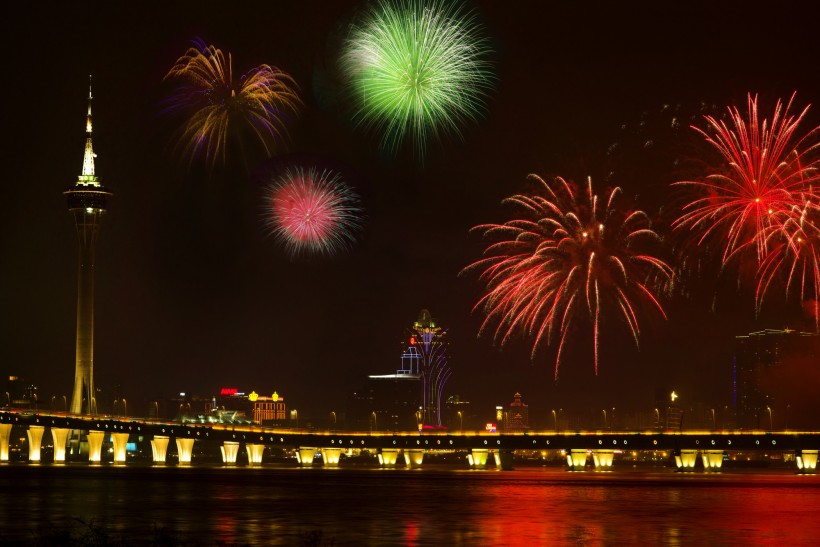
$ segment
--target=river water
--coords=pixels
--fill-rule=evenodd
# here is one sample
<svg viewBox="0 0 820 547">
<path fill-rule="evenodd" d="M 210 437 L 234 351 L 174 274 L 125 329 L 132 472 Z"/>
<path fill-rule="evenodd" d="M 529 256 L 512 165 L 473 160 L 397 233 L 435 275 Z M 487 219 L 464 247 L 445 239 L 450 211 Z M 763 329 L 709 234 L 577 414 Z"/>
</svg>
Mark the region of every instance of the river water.
<svg viewBox="0 0 820 547">
<path fill-rule="evenodd" d="M 816 545 L 820 538 L 820 478 L 785 471 L 725 472 L 717 474 L 681 473 L 665 468 L 570 472 L 557 467 L 523 467 L 508 471 L 463 469 L 453 466 L 426 466 L 420 469 L 338 468 L 303 468 L 281 465 L 253 468 L 148 466 L 30 465 L 20 463 L 0 465 L 0 544 L 94 543 L 215 545 L 220 544 L 281 545 L 597 545 L 625 544 L 656 545 Z"/>
</svg>

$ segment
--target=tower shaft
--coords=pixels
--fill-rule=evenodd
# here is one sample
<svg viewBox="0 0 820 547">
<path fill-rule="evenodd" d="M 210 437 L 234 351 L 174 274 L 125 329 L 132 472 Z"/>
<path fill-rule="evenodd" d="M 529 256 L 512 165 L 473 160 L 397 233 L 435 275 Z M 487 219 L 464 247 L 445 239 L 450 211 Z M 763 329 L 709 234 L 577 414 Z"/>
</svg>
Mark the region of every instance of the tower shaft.
<svg viewBox="0 0 820 547">
<path fill-rule="evenodd" d="M 73 209 L 73 213 L 78 239 L 78 269 L 75 361 L 75 378 L 70 410 L 73 414 L 92 414 L 96 412 L 96 406 L 93 375 L 94 349 L 94 290 L 96 242 L 100 226 L 101 216 L 104 211 L 93 208 L 86 209 Z"/>
</svg>

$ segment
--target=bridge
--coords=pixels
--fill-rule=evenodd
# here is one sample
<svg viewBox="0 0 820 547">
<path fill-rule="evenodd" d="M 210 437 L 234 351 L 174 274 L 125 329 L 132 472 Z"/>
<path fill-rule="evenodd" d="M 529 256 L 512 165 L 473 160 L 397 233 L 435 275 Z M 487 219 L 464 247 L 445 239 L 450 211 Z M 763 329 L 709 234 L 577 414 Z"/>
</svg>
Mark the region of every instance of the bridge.
<svg viewBox="0 0 820 547">
<path fill-rule="evenodd" d="M 294 449 L 301 464 L 313 464 L 314 455 L 320 454 L 326 466 L 338 464 L 341 453 L 359 450 L 376 452 L 381 465 L 395 465 L 402 455 L 407 465 L 421 465 L 425 451 L 464 451 L 471 466 L 484 466 L 493 461 L 502 468 L 511 468 L 513 451 L 559 450 L 565 452 L 569 469 L 584 469 L 590 454 L 596 468 L 611 468 L 615 453 L 626 451 L 666 451 L 674 453 L 678 469 L 691 469 L 700 458 L 704 469 L 720 469 L 726 451 L 776 451 L 794 453 L 799 472 L 815 472 L 820 436 L 819 431 L 767 431 L 749 430 L 691 431 L 555 431 L 500 433 L 468 431 L 374 432 L 322 431 L 270 428 L 252 424 L 186 423 L 105 415 L 86 415 L 41 412 L 17 409 L 0 409 L 0 461 L 8 461 L 10 436 L 13 427 L 25 428 L 28 438 L 28 461 L 39 461 L 44 431 L 50 429 L 54 447 L 54 462 L 64 461 L 71 431 L 86 432 L 89 462 L 101 462 L 103 443 L 108 436 L 113 446 L 113 463 L 125 463 L 126 444 L 137 437 L 150 438 L 154 463 L 164 463 L 167 458 L 169 441 L 174 439 L 180 464 L 190 463 L 195 441 L 205 441 L 219 446 L 224 463 L 236 463 L 240 443 L 245 445 L 249 465 L 260 464 L 266 447 Z"/>
</svg>

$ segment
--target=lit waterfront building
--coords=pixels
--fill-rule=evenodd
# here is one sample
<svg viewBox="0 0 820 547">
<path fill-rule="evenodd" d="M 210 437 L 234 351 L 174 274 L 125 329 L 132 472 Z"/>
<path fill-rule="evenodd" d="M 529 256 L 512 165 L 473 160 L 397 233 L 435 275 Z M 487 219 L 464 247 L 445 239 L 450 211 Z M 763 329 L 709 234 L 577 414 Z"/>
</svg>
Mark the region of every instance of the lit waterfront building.
<svg viewBox="0 0 820 547">
<path fill-rule="evenodd" d="M 253 392 L 248 396 L 253 404 L 253 422 L 264 425 L 283 425 L 288 418 L 286 408 L 285 399 L 275 391 L 270 397 L 257 395 Z"/>
<path fill-rule="evenodd" d="M 524 431 L 529 429 L 528 405 L 522 402 L 522 397 L 520 393 L 516 392 L 513 401 L 501 410 L 500 415 L 497 415 L 501 424 L 502 430 L 506 432 L 515 431 Z"/>
<path fill-rule="evenodd" d="M 94 347 L 94 288 L 95 250 L 102 217 L 106 213 L 107 201 L 113 194 L 102 185 L 95 172 L 95 156 L 92 145 L 91 87 L 89 85 L 88 107 L 86 125 L 86 140 L 83 163 L 81 174 L 75 184 L 64 192 L 69 211 L 73 216 L 79 243 L 78 262 L 76 344 L 75 359 L 75 381 L 69 411 L 76 414 L 91 414 L 97 412 L 93 377 Z"/>
</svg>

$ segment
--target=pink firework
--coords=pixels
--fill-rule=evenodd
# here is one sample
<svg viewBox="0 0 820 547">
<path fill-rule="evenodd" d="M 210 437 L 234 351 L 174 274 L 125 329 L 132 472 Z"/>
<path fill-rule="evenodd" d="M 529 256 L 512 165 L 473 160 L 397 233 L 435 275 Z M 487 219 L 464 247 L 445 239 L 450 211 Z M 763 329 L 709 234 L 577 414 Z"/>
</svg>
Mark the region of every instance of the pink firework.
<svg viewBox="0 0 820 547">
<path fill-rule="evenodd" d="M 713 241 L 721 251 L 723 264 L 727 263 L 734 257 L 754 248 L 757 265 L 765 259 L 771 240 L 769 235 L 791 217 L 792 211 L 801 207 L 801 195 L 811 194 L 811 184 L 818 179 L 817 144 L 808 144 L 820 128 L 815 128 L 802 138 L 796 133 L 809 107 L 796 115 L 790 114 L 794 94 L 785 107 L 778 100 L 771 121 L 758 117 L 757 97 L 750 94 L 748 98 L 748 113 L 746 117 L 737 107 L 729 107 L 730 123 L 706 115 L 707 129 L 694 127 L 721 156 L 722 163 L 701 181 L 683 181 L 674 184 L 689 189 L 695 197 L 683 207 L 683 214 L 672 224 L 676 230 L 689 229 L 695 233 L 697 245 Z"/>
<path fill-rule="evenodd" d="M 314 168 L 305 169 L 298 167 L 289 169 L 267 189 L 267 223 L 271 231 L 293 256 L 304 254 L 320 254 L 329 256 L 350 247 L 355 241 L 355 236 L 361 225 L 359 201 L 355 193 L 343 183 L 339 175 L 327 170 L 321 172 Z"/>
<path fill-rule="evenodd" d="M 593 193 L 591 179 L 582 192 L 560 177 L 549 183 L 537 176 L 530 175 L 538 188 L 532 193 L 516 195 L 503 200 L 523 211 L 522 217 L 500 224 L 479 225 L 473 229 L 494 240 L 486 249 L 484 258 L 465 268 L 464 272 L 478 271 L 488 291 L 475 306 L 487 313 L 481 332 L 495 324 L 495 340 L 503 345 L 517 333 L 522 332 L 534 339 L 532 353 L 533 359 L 540 345 L 559 340 L 554 372 L 557 379 L 563 350 L 571 328 L 577 322 L 591 324 L 594 344 L 594 370 L 598 372 L 599 339 L 602 326 L 607 319 L 621 319 L 628 327 L 637 345 L 640 333 L 638 317 L 644 306 L 666 316 L 657 296 L 663 284 L 672 280 L 672 269 L 654 253 L 661 238 L 652 230 L 646 213 L 627 208 L 619 187 L 612 190 L 605 202 Z"/>
</svg>

